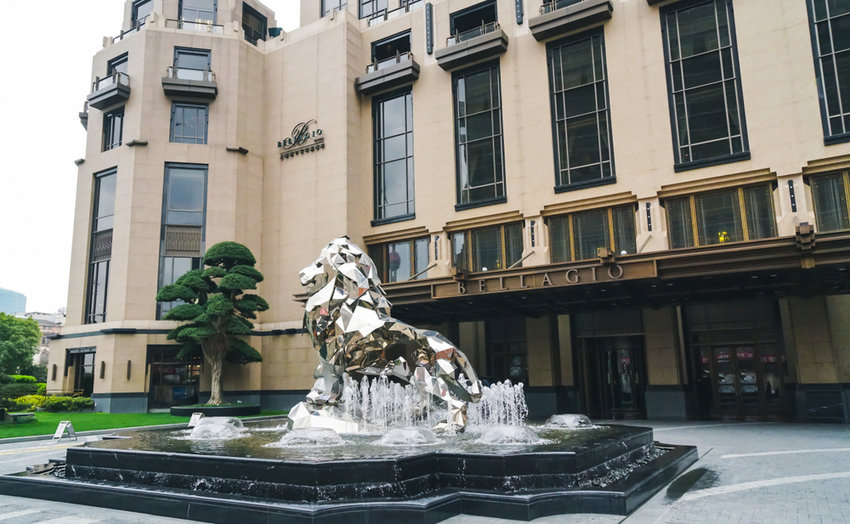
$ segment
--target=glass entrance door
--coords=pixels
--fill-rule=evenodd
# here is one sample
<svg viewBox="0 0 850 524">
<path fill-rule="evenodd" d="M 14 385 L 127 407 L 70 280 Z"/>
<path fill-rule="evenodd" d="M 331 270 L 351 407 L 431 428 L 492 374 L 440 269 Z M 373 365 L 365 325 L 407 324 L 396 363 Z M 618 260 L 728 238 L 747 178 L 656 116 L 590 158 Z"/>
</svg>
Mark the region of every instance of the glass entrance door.
<svg viewBox="0 0 850 524">
<path fill-rule="evenodd" d="M 177 405 L 186 405 L 198 403 L 198 389 L 200 374 L 200 361 L 189 362 L 178 360 L 176 356 L 178 350 L 173 347 L 150 347 L 149 352 L 150 376 L 149 409 L 162 409 Z"/>
<path fill-rule="evenodd" d="M 614 419 L 632 419 L 644 417 L 643 387 L 645 380 L 643 369 L 643 349 L 640 336 L 624 336 L 622 337 L 603 337 L 582 339 L 582 361 L 585 402 L 587 413 L 591 418 Z"/>
</svg>

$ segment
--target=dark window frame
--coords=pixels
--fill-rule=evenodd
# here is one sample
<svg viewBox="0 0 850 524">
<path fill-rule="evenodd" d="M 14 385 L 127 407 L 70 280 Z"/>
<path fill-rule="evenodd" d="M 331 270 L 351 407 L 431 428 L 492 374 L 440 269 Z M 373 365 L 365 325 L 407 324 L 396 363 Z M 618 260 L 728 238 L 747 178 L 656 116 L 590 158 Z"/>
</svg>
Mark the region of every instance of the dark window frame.
<svg viewBox="0 0 850 524">
<path fill-rule="evenodd" d="M 190 265 L 193 269 L 202 267 L 204 248 L 206 241 L 206 221 L 209 185 L 209 164 L 167 162 L 164 169 L 160 237 L 159 264 L 157 276 L 157 290 L 161 289 L 166 284 L 163 280 L 167 264 L 171 263 L 173 268 L 174 259 L 191 259 Z M 169 224 L 169 195 L 171 172 L 171 168 L 195 170 L 203 173 L 203 189 L 200 225 L 189 225 L 188 227 L 197 227 L 200 234 L 200 248 L 196 256 L 187 256 L 183 254 L 168 254 L 166 240 L 168 227 L 174 225 L 179 226 L 183 224 Z M 174 302 L 166 303 L 157 301 L 156 314 L 156 319 L 160 320 L 164 314 L 174 306 Z M 180 275 L 172 275 L 172 280 L 176 280 Z"/>
<path fill-rule="evenodd" d="M 200 23 L 201 19 L 189 20 L 183 19 L 184 7 L 184 0 L 179 0 L 178 5 L 178 18 L 181 22 Z M 211 21 L 212 24 L 216 24 L 217 20 L 218 0 L 211 0 L 213 5 L 212 6 L 212 15 L 213 17 Z"/>
<path fill-rule="evenodd" d="M 555 177 L 555 194 L 584 188 L 616 183 L 616 174 L 613 143 L 607 67 L 607 60 L 603 28 L 598 28 L 547 44 L 547 67 L 549 75 L 549 94 L 552 129 L 554 171 Z M 556 93 L 556 85 L 554 75 L 554 54 L 556 50 L 588 40 L 592 43 L 597 36 L 600 40 L 600 46 L 602 57 L 602 81 L 595 80 L 594 84 L 602 83 L 602 90 L 605 98 L 604 109 L 600 110 L 598 101 L 599 89 L 594 89 L 594 99 L 596 104 L 597 140 L 599 151 L 599 160 L 600 172 L 604 174 L 602 168 L 606 161 L 602 159 L 602 146 L 599 131 L 600 120 L 599 115 L 604 112 L 607 129 L 609 176 L 601 176 L 597 179 L 571 183 L 563 183 L 562 171 L 570 171 L 569 150 L 568 144 L 562 156 L 559 145 L 557 98 L 560 95 L 566 98 L 567 88 Z M 561 156 L 565 157 L 568 167 L 563 169 L 560 160 Z M 564 118 L 565 122 L 570 119 Z"/>
<path fill-rule="evenodd" d="M 105 322 L 108 300 L 108 291 L 111 260 L 111 249 L 114 226 L 115 204 L 115 195 L 117 188 L 117 168 L 113 167 L 93 175 L 93 197 L 89 241 L 86 287 L 86 298 L 83 323 L 88 324 Z M 113 177 L 113 192 L 111 206 L 111 213 L 101 215 L 103 203 L 101 199 L 103 185 L 107 177 Z M 102 293 L 97 292 L 102 289 Z"/>
<path fill-rule="evenodd" d="M 153 13 L 154 0 L 135 0 L 132 5 L 131 12 L 131 27 L 137 27 L 145 23 L 150 14 Z M 139 8 L 146 5 L 150 5 L 151 13 L 147 14 L 140 21 L 138 14 Z"/>
<path fill-rule="evenodd" d="M 430 252 L 431 240 L 429 235 L 405 239 L 398 240 L 377 244 L 373 244 L 368 246 L 369 255 L 372 259 L 379 277 L 383 283 L 400 282 L 410 281 L 417 273 L 421 273 L 415 280 L 427 279 L 427 269 L 431 264 Z M 389 277 L 392 270 L 390 266 L 391 258 L 390 247 L 400 244 L 408 244 L 410 267 L 410 274 L 405 278 L 399 278 L 393 280 Z M 424 241 L 425 244 L 424 253 L 427 259 L 423 262 L 420 258 L 416 256 L 417 244 Z"/>
<path fill-rule="evenodd" d="M 110 76 L 117 72 L 121 72 L 124 74 L 129 74 L 126 70 L 128 66 L 129 62 L 129 53 L 124 53 L 107 61 L 107 76 Z"/>
<path fill-rule="evenodd" d="M 819 173 L 810 175 L 805 178 L 805 182 L 809 187 L 811 194 L 811 201 L 815 217 L 816 231 L 821 232 L 845 231 L 850 228 L 850 172 L 845 170 L 826 173 Z M 844 222 L 848 227 L 840 227 L 836 229 L 829 229 L 823 228 L 823 209 L 819 211 L 818 198 L 814 187 L 818 178 L 830 178 L 833 177 L 838 177 L 843 190 L 839 197 L 843 195 L 844 201 L 844 205 L 843 209 L 838 209 L 839 212 L 843 211 Z"/>
<path fill-rule="evenodd" d="M 662 205 L 666 210 L 666 220 L 668 235 L 668 249 L 686 249 L 700 247 L 714 246 L 727 243 L 747 242 L 778 237 L 778 228 L 776 222 L 776 209 L 774 199 L 774 193 L 778 187 L 777 182 L 761 182 L 692 193 L 684 195 L 679 195 L 662 200 Z M 700 231 L 701 225 L 698 220 L 697 209 L 697 199 L 719 195 L 734 192 L 737 203 L 735 210 L 736 217 L 740 224 L 741 234 L 740 240 L 718 240 L 718 242 L 702 242 L 700 238 Z M 752 226 L 747 211 L 749 201 L 747 197 L 748 190 L 755 190 L 760 188 L 768 188 L 768 200 L 770 207 L 770 227 L 773 234 L 766 236 L 758 236 L 750 239 Z M 669 207 L 672 202 L 686 202 L 688 213 L 688 233 L 689 245 L 673 247 L 674 240 L 671 233 L 671 213 Z"/>
<path fill-rule="evenodd" d="M 375 17 L 387 12 L 389 8 L 389 0 L 358 0 L 358 11 L 360 19 Z M 369 5 L 369 11 L 364 13 L 364 7 Z"/>
<path fill-rule="evenodd" d="M 330 14 L 334 11 L 343 11 L 347 9 L 348 0 L 321 0 L 320 10 L 320 16 L 324 17 Z M 332 3 L 335 5 L 327 5 Z"/>
<path fill-rule="evenodd" d="M 180 64 L 179 58 L 184 55 L 206 56 L 207 60 L 207 63 L 205 71 L 211 71 L 211 57 L 212 53 L 210 49 L 179 46 L 175 46 L 173 56 L 173 68 L 188 69 L 198 70 L 193 68 L 183 67 Z"/>
<path fill-rule="evenodd" d="M 462 31 L 458 31 L 457 25 L 457 21 L 478 11 L 480 11 L 492 9 L 495 15 L 492 21 L 498 23 L 498 4 L 497 0 L 487 0 L 457 11 L 450 13 L 449 19 L 450 27 L 450 35 L 469 30 L 474 28 L 474 26 L 464 26 L 467 28 Z"/>
<path fill-rule="evenodd" d="M 123 134 L 124 106 L 121 106 L 112 110 L 103 112 L 102 139 L 102 151 L 107 151 L 118 147 L 122 145 Z"/>
<path fill-rule="evenodd" d="M 669 109 L 674 161 L 674 171 L 679 172 L 711 166 L 747 160 L 751 157 L 749 146 L 745 110 L 741 80 L 740 61 L 738 55 L 737 34 L 732 0 L 684 0 L 664 6 L 660 9 L 660 16 Z M 681 161 L 680 156 L 682 147 L 693 147 L 689 131 L 686 146 L 680 145 L 680 141 L 673 81 L 671 73 L 672 66 L 667 25 L 667 16 L 673 13 L 697 7 L 703 4 L 715 4 L 715 14 L 719 2 L 723 3 L 729 14 L 728 20 L 729 44 L 732 67 L 735 73 L 732 79 L 722 77 L 720 83 L 734 82 L 741 142 L 741 151 L 695 160 Z M 727 128 L 730 126 L 728 94 L 724 98 L 724 107 L 726 112 Z M 728 134 L 727 139 L 730 143 L 736 135 Z M 690 120 L 686 120 L 686 124 L 690 128 Z M 699 55 L 690 55 L 689 59 Z M 682 62 L 680 57 L 675 61 Z M 718 50 L 722 47 L 718 43 Z M 708 141 L 715 142 L 720 139 Z"/>
<path fill-rule="evenodd" d="M 565 214 L 553 215 L 546 218 L 546 223 L 548 228 L 550 260 L 551 263 L 562 263 L 575 262 L 597 258 L 596 256 L 579 258 L 575 239 L 577 226 L 575 218 L 583 213 L 600 212 L 606 212 L 606 233 L 608 246 L 597 246 L 597 248 L 606 247 L 618 256 L 625 250 L 629 254 L 635 254 L 637 250 L 638 222 L 637 217 L 638 207 L 637 203 L 629 204 L 583 210 L 573 212 Z M 630 210 L 631 221 L 631 230 L 634 234 L 633 243 L 628 246 L 620 245 L 618 241 L 618 212 Z M 555 240 L 553 221 L 564 221 L 564 228 L 566 235 L 568 257 L 562 260 L 556 259 L 554 246 Z"/>
<path fill-rule="evenodd" d="M 384 190 L 382 182 L 382 174 L 381 167 L 389 162 L 378 160 L 381 149 L 379 142 L 386 142 L 390 137 L 379 136 L 380 129 L 383 125 L 383 120 L 379 120 L 379 108 L 388 101 L 404 97 L 406 98 L 405 107 L 413 111 L 412 88 L 409 87 L 372 98 L 372 104 L 373 138 L 372 142 L 373 150 L 372 154 L 373 164 L 373 193 L 374 203 L 373 210 L 374 218 L 372 226 L 403 221 L 415 218 L 415 169 L 413 145 L 413 114 L 405 118 L 405 126 L 410 122 L 410 128 L 405 127 L 403 134 L 410 139 L 405 138 L 405 168 L 407 197 L 405 213 L 390 216 L 386 216 L 385 206 L 381 205 Z"/>
<path fill-rule="evenodd" d="M 835 58 L 837 54 L 834 48 L 834 39 L 830 37 L 831 52 L 821 54 L 820 46 L 818 40 L 818 24 L 826 22 L 832 32 L 832 20 L 837 18 L 850 16 L 847 12 L 836 17 L 832 17 L 828 15 L 825 19 L 818 21 L 813 2 L 818 2 L 823 0 L 806 0 L 806 4 L 810 30 L 810 34 L 818 96 L 825 145 L 833 145 L 850 141 L 850 124 L 842 122 L 843 131 L 838 133 L 832 133 L 825 82 L 826 75 L 824 73 L 822 60 L 831 57 L 836 83 L 835 89 L 839 97 L 838 104 L 842 111 L 832 118 L 846 119 L 850 118 L 850 108 L 843 112 L 843 104 L 840 98 L 841 84 L 839 76 L 835 67 Z M 842 50 L 842 54 L 850 53 L 850 50 Z M 850 74 L 845 80 L 850 84 Z"/>
<path fill-rule="evenodd" d="M 454 142 L 456 193 L 456 201 L 455 210 L 461 210 L 503 203 L 507 201 L 506 163 L 505 158 L 503 114 L 503 98 L 501 92 L 501 76 L 499 59 L 456 71 L 452 73 L 452 87 Z M 458 92 L 458 78 L 491 70 L 490 77 L 491 86 L 490 91 L 491 97 L 490 112 L 498 111 L 499 126 L 498 141 L 500 149 L 500 173 L 494 172 L 493 182 L 479 187 L 485 187 L 490 185 L 494 186 L 494 196 L 490 198 L 472 201 L 468 197 L 464 202 L 463 189 L 461 184 L 462 162 L 460 151 L 462 145 L 467 146 L 470 142 L 466 141 L 461 145 L 459 130 L 460 124 Z M 497 89 L 499 97 L 498 106 L 495 110 L 492 103 L 492 90 L 493 74 L 494 70 L 498 84 Z M 491 136 L 491 140 L 497 136 L 494 132 Z M 491 131 L 493 128 L 493 121 L 491 117 Z M 469 118 L 467 114 L 462 118 Z M 468 162 L 468 148 L 467 150 L 467 164 Z"/>
<path fill-rule="evenodd" d="M 202 145 L 207 144 L 209 139 L 208 133 L 209 121 L 209 104 L 203 104 L 183 102 L 172 102 L 169 138 L 169 142 Z M 186 110 L 194 110 L 198 112 L 203 111 L 204 120 L 203 129 L 203 135 L 198 135 L 191 137 L 181 134 L 176 134 L 176 127 L 183 124 L 178 122 L 177 117 L 182 110 L 184 117 L 181 121 L 185 121 L 185 114 Z"/>
<path fill-rule="evenodd" d="M 371 43 L 371 52 L 370 56 L 373 63 L 381 61 L 391 57 L 389 56 L 384 56 L 381 58 L 376 58 L 376 51 L 382 46 L 388 46 L 398 41 L 407 40 L 407 48 L 406 52 L 410 53 L 412 44 L 411 39 L 411 31 L 409 29 L 403 31 Z M 400 54 L 397 50 L 396 55 Z"/>
<path fill-rule="evenodd" d="M 507 269 L 521 260 L 525 247 L 523 233 L 525 225 L 524 221 L 516 221 L 506 223 L 450 232 L 449 236 L 451 265 L 463 271 L 476 272 L 484 272 L 483 267 L 477 269 L 473 238 L 474 234 L 498 228 L 499 238 L 499 261 L 503 267 L 489 268 L 485 271 L 497 271 Z M 508 228 L 518 227 L 518 231 L 512 233 L 518 233 L 520 241 L 520 249 L 515 258 L 509 256 L 509 237 Z M 457 253 L 455 240 L 458 236 L 462 236 L 464 246 L 461 253 Z M 462 265 L 457 263 L 459 255 L 465 258 Z"/>
<path fill-rule="evenodd" d="M 242 26 L 245 40 L 254 45 L 257 45 L 257 41 L 261 40 L 265 41 L 268 34 L 268 18 L 257 10 L 243 1 L 242 20 Z M 252 16 L 262 21 L 262 29 L 259 33 L 259 35 L 255 35 L 258 31 L 249 25 L 246 30 L 245 15 L 246 12 Z M 253 32 L 249 37 L 248 29 L 249 29 Z"/>
</svg>

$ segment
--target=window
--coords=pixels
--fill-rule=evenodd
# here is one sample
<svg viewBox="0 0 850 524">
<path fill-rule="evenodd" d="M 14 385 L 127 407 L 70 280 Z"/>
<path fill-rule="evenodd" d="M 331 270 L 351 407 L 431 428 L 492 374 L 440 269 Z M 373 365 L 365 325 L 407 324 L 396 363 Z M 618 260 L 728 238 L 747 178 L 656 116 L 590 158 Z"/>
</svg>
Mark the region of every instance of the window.
<svg viewBox="0 0 850 524">
<path fill-rule="evenodd" d="M 211 69 L 211 50 L 203 49 L 186 48 L 176 47 L 174 55 L 174 62 L 175 78 L 186 80 L 207 81 L 213 80 L 209 72 Z"/>
<path fill-rule="evenodd" d="M 128 74 L 128 55 L 129 54 L 125 53 L 107 62 L 107 76 L 111 76 L 116 73 Z"/>
<path fill-rule="evenodd" d="M 413 218 L 414 212 L 413 122 L 411 90 L 404 93 L 392 95 L 386 97 L 373 99 L 375 190 L 375 221 L 405 217 Z"/>
<path fill-rule="evenodd" d="M 104 112 L 103 117 L 103 128 L 102 151 L 110 150 L 119 146 L 122 144 L 123 123 L 124 113 L 124 106 L 111 111 Z"/>
<path fill-rule="evenodd" d="M 68 368 L 74 368 L 74 377 L 73 388 L 76 392 L 80 392 L 82 396 L 92 396 L 94 380 L 95 348 L 89 347 L 87 348 L 70 348 L 66 350 L 66 363 L 65 376 L 67 376 Z"/>
<path fill-rule="evenodd" d="M 163 222 L 160 257 L 159 289 L 168 284 L 172 284 L 187 271 L 200 268 L 205 230 L 205 214 L 207 166 L 188 164 L 166 164 L 163 203 Z M 159 319 L 176 304 L 160 302 L 157 314 Z"/>
<path fill-rule="evenodd" d="M 111 170 L 95 175 L 94 184 L 94 200 L 91 233 L 85 316 L 84 323 L 94 323 L 105 322 L 106 316 L 107 291 L 110 265 L 114 218 L 116 178 L 116 170 Z"/>
<path fill-rule="evenodd" d="M 368 72 L 376 71 L 408 59 L 411 48 L 409 30 L 401 34 L 396 35 L 380 41 L 374 42 L 371 47 L 372 55 L 372 66 Z"/>
<path fill-rule="evenodd" d="M 504 175 L 502 125 L 499 70 L 498 62 L 477 68 L 453 73 L 453 87 L 455 103 L 455 119 L 458 207 L 504 201 L 505 195 L 505 179 Z"/>
<path fill-rule="evenodd" d="M 182 22 L 192 22 L 206 24 L 204 25 L 214 24 L 216 20 L 216 0 L 180 0 L 180 13 L 179 17 Z M 186 23 L 183 27 L 187 27 Z"/>
<path fill-rule="evenodd" d="M 368 18 L 379 14 L 387 10 L 388 6 L 388 0 L 360 0 L 360 9 L 359 18 Z"/>
<path fill-rule="evenodd" d="M 551 259 L 552 263 L 556 263 L 598 258 L 597 248 L 607 248 L 618 254 L 632 254 L 637 253 L 635 227 L 635 207 L 630 205 L 611 208 L 584 211 L 560 216 L 553 216 L 548 219 Z"/>
<path fill-rule="evenodd" d="M 808 0 L 815 62 L 815 69 L 818 83 L 824 131 L 827 144 L 850 140 L 850 41 L 847 37 L 850 32 L 850 0 Z"/>
<path fill-rule="evenodd" d="M 614 181 L 611 139 L 611 129 L 607 97 L 607 85 L 603 33 L 599 32 L 594 35 L 548 45 L 548 59 L 553 119 L 553 136 L 555 144 L 556 188 L 561 189 L 581 187 Z"/>
<path fill-rule="evenodd" d="M 526 326 L 525 318 L 520 316 L 485 320 L 487 367 L 487 378 L 492 382 L 509 380 L 514 384 L 522 383 L 529 384 L 528 377 L 528 364 Z"/>
<path fill-rule="evenodd" d="M 198 104 L 172 103 L 172 108 L 171 123 L 170 142 L 198 144 L 207 144 L 208 115 L 208 105 Z"/>
<path fill-rule="evenodd" d="M 429 237 L 369 246 L 369 254 L 375 264 L 376 269 L 380 278 L 383 282 L 400 282 L 409 280 L 415 276 L 418 280 L 427 278 L 427 270 L 429 263 Z"/>
<path fill-rule="evenodd" d="M 560 9 L 578 3 L 583 0 L 544 0 L 542 5 L 540 9 L 540 14 L 546 14 L 558 9 Z"/>
<path fill-rule="evenodd" d="M 452 36 L 447 43 L 451 45 L 494 31 L 498 26 L 497 6 L 495 1 L 488 1 L 451 14 L 450 19 L 450 33 Z"/>
<path fill-rule="evenodd" d="M 698 2 L 676 3 L 663 10 L 662 21 L 667 63 L 667 72 L 674 143 L 675 169 L 680 170 L 749 158 L 733 25 L 731 0 L 711 0 Z"/>
<path fill-rule="evenodd" d="M 322 8 L 321 15 L 322 17 L 326 16 L 334 11 L 344 11 L 347 7 L 347 0 L 322 0 Z"/>
<path fill-rule="evenodd" d="M 243 2 L 242 25 L 244 31 L 245 39 L 256 46 L 258 40 L 265 40 L 267 29 L 267 18 Z"/>
<path fill-rule="evenodd" d="M 850 229 L 850 211 L 848 211 L 848 202 L 850 202 L 850 175 L 846 172 L 827 175 L 812 176 L 809 180 L 811 186 L 816 218 L 817 231 L 822 232 Z"/>
<path fill-rule="evenodd" d="M 153 0 L 138 0 L 132 3 L 131 26 L 136 27 L 145 23 L 148 17 L 153 11 Z"/>
<path fill-rule="evenodd" d="M 475 272 L 506 269 L 518 262 L 522 257 L 523 246 L 522 233 L 522 223 L 516 223 L 484 228 L 469 231 L 455 232 L 451 234 L 453 264 L 460 269 Z"/>
<path fill-rule="evenodd" d="M 772 189 L 770 184 L 762 184 L 754 186 L 734 188 L 689 196 L 669 199 L 664 202 L 667 212 L 670 245 L 672 249 L 770 238 L 776 236 Z"/>
</svg>

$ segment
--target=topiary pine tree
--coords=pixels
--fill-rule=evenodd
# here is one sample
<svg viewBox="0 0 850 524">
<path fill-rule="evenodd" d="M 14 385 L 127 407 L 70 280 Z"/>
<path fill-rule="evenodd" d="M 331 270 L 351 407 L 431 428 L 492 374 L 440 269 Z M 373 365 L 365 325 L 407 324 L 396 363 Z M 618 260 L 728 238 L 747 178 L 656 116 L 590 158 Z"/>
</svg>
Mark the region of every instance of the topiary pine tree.
<svg viewBox="0 0 850 524">
<path fill-rule="evenodd" d="M 208 404 L 218 405 L 222 404 L 222 369 L 224 361 L 239 363 L 259 362 L 263 357 L 239 336 L 250 336 L 253 326 L 251 320 L 256 319 L 256 312 L 268 310 L 269 304 L 259 295 L 245 293 L 245 290 L 254 290 L 264 277 L 254 266 L 256 261 L 250 250 L 237 242 L 220 242 L 210 247 L 204 255 L 204 265 L 210 267 L 190 271 L 176 280 L 174 284 L 164 286 L 156 296 L 156 300 L 162 302 L 183 301 L 164 315 L 164 319 L 186 322 L 170 331 L 167 338 L 183 344 L 177 357 L 186 358 L 201 351 L 211 370 L 211 395 Z"/>
</svg>

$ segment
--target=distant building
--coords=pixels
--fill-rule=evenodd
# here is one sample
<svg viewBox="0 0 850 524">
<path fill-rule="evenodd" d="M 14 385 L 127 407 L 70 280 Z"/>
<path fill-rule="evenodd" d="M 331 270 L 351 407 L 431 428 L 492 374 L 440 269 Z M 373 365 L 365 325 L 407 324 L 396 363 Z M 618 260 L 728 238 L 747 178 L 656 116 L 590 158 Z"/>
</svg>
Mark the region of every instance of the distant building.
<svg viewBox="0 0 850 524">
<path fill-rule="evenodd" d="M 19 313 L 26 310 L 26 296 L 20 293 L 8 289 L 0 288 L 0 313 L 13 314 Z"/>
<path fill-rule="evenodd" d="M 55 313 L 31 312 L 16 314 L 20 318 L 29 318 L 34 320 L 38 323 L 41 334 L 41 340 L 39 346 L 39 350 L 33 358 L 34 365 L 46 366 L 48 364 L 50 340 L 58 336 L 65 321 L 65 316 L 66 308 L 61 308 Z"/>
</svg>

